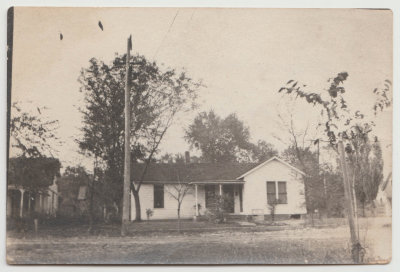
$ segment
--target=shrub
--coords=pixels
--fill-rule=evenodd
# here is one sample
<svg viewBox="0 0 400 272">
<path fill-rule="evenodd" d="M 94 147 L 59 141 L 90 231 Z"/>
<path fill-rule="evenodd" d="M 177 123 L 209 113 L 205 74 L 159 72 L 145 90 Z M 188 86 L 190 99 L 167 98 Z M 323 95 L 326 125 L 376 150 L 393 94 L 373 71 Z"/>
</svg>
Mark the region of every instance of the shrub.
<svg viewBox="0 0 400 272">
<path fill-rule="evenodd" d="M 155 212 L 151 209 L 150 208 L 146 209 L 146 212 L 147 220 L 149 220 L 151 216 L 152 217 L 154 213 Z"/>
<path fill-rule="evenodd" d="M 226 214 L 229 208 L 233 201 L 232 197 L 230 197 L 226 195 L 221 196 L 217 195 L 219 196 L 215 196 L 214 200 L 212 201 L 213 203 L 210 208 L 206 210 L 205 215 L 209 220 L 210 221 L 217 223 L 221 223 L 226 222 Z"/>
</svg>

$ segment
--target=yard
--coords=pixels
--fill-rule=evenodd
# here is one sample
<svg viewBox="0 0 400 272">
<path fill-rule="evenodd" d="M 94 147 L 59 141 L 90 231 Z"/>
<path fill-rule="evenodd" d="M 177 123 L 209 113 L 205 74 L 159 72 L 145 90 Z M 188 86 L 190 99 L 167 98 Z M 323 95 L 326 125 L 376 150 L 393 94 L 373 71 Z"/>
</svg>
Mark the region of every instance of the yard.
<svg viewBox="0 0 400 272">
<path fill-rule="evenodd" d="M 112 264 L 144 264 L 148 263 L 159 264 L 165 263 L 170 264 L 236 264 L 288 264 L 351 263 L 349 251 L 349 232 L 342 219 L 330 219 L 324 222 L 317 220 L 314 225 L 298 220 L 284 221 L 285 225 L 275 226 L 264 224 L 253 226 L 242 226 L 235 223 L 223 224 L 213 224 L 206 222 L 196 222 L 184 221 L 182 225 L 182 233 L 176 233 L 176 221 L 132 223 L 130 237 L 119 237 L 119 229 L 117 225 L 97 226 L 93 235 L 88 235 L 86 226 L 54 226 L 42 227 L 37 235 L 30 232 L 25 234 L 9 232 L 7 242 L 7 259 L 10 264 L 35 264 L 46 263 L 57 264 L 66 263 L 83 264 L 87 263 Z M 361 218 L 360 223 L 360 233 L 361 241 L 366 248 L 365 263 L 387 262 L 391 257 L 391 223 L 390 218 Z"/>
</svg>

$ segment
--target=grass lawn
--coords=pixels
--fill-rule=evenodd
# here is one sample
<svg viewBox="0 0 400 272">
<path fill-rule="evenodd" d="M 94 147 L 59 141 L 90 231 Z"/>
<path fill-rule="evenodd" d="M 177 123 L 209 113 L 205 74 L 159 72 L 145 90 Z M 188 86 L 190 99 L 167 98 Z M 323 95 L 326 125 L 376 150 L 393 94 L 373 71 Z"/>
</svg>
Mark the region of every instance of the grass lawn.
<svg viewBox="0 0 400 272">
<path fill-rule="evenodd" d="M 282 227 L 269 226 L 243 227 L 233 224 L 214 224 L 203 222 L 191 222 L 187 221 L 182 224 L 183 233 L 177 234 L 175 221 L 168 222 L 145 222 L 132 224 L 130 237 L 119 237 L 119 226 L 115 225 L 107 226 L 97 226 L 97 231 L 92 235 L 88 235 L 85 227 L 79 226 L 52 227 L 42 228 L 37 236 L 30 232 L 25 235 L 9 232 L 7 242 L 7 259 L 9 263 L 26 264 L 38 264 L 43 263 L 60 264 L 64 263 L 85 264 L 95 263 L 102 264 L 218 264 L 290 264 L 351 263 L 349 245 L 349 235 L 347 227 L 343 225 L 320 224 L 315 227 L 304 226 L 300 228 L 297 222 L 292 228 L 290 224 Z M 360 236 L 367 249 L 365 259 L 366 263 L 375 263 L 389 260 L 391 255 L 391 229 L 390 218 L 379 219 L 371 218 L 360 220 Z"/>
</svg>

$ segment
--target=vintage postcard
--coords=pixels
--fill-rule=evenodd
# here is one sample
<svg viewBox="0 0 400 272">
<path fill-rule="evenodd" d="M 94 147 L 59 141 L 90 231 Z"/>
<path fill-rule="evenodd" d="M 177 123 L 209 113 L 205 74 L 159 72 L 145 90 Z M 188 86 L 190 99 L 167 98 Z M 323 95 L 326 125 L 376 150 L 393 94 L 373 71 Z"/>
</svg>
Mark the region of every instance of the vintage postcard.
<svg viewBox="0 0 400 272">
<path fill-rule="evenodd" d="M 16 7 L 8 9 L 8 117 L 7 212 L 7 263 L 12 264 L 382 264 L 390 262 L 392 255 L 392 118 L 393 15 L 390 10 L 356 9 L 98 8 Z"/>
</svg>

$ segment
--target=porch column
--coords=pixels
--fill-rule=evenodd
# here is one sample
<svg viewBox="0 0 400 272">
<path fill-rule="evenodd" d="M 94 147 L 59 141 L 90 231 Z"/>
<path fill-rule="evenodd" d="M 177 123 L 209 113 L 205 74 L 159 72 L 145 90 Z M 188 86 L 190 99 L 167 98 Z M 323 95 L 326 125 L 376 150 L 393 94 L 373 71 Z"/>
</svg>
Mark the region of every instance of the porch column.
<svg viewBox="0 0 400 272">
<path fill-rule="evenodd" d="M 222 196 L 222 184 L 219 184 L 219 195 Z"/>
<path fill-rule="evenodd" d="M 31 192 L 28 192 L 28 212 L 30 215 L 31 211 Z"/>
<path fill-rule="evenodd" d="M 23 215 L 23 210 L 24 198 L 24 194 L 25 190 L 23 189 L 19 189 L 21 195 L 20 204 L 20 215 L 21 219 Z"/>
<path fill-rule="evenodd" d="M 196 217 L 199 216 L 198 201 L 198 186 L 199 185 L 195 184 L 195 205 L 196 213 Z"/>
<path fill-rule="evenodd" d="M 43 198 L 42 193 L 39 193 L 39 213 L 41 213 L 43 209 Z"/>
<path fill-rule="evenodd" d="M 51 196 L 52 196 L 51 200 L 51 204 L 50 213 L 52 215 L 54 215 L 54 201 L 55 193 L 53 192 L 51 192 Z"/>
</svg>

